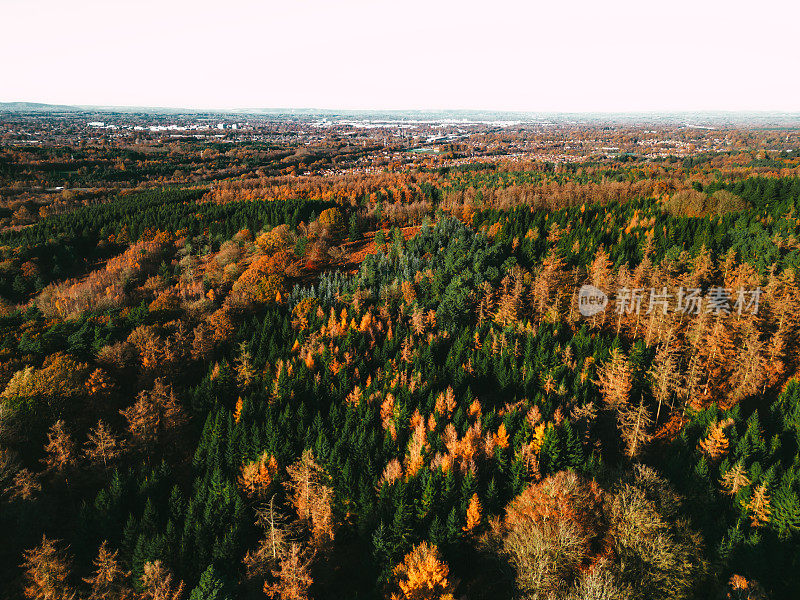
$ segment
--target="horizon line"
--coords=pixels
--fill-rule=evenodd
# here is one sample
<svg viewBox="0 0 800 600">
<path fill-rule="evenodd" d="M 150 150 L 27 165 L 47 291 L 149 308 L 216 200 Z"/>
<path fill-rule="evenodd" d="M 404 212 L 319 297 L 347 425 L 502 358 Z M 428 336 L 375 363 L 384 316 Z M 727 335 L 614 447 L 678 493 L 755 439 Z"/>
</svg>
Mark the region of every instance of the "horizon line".
<svg viewBox="0 0 800 600">
<path fill-rule="evenodd" d="M 293 111 L 312 112 L 367 112 L 413 113 L 417 112 L 440 113 L 486 113 L 536 115 L 651 115 L 680 114 L 717 114 L 740 115 L 744 114 L 800 116 L 800 110 L 768 109 L 726 109 L 704 108 L 691 109 L 683 108 L 670 109 L 600 110 L 548 110 L 526 109 L 464 108 L 352 108 L 318 106 L 226 107 L 190 107 L 177 105 L 75 104 L 20 100 L 0 101 L 0 108 L 14 105 L 38 107 L 67 108 L 82 110 L 110 111 L 123 109 L 128 110 L 136 109 L 149 111 L 164 110 L 203 113 L 236 113 L 255 114 L 259 112 L 284 112 L 289 113 Z"/>
</svg>

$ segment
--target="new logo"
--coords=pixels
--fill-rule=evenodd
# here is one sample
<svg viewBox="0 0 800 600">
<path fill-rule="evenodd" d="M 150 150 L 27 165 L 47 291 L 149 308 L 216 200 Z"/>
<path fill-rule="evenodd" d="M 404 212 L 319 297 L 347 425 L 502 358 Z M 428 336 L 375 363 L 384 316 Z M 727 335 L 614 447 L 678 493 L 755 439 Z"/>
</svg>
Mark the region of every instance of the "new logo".
<svg viewBox="0 0 800 600">
<path fill-rule="evenodd" d="M 603 311 L 608 304 L 608 297 L 603 291 L 592 285 L 583 285 L 580 289 L 578 295 L 578 306 L 580 314 L 587 317 L 595 315 Z"/>
</svg>

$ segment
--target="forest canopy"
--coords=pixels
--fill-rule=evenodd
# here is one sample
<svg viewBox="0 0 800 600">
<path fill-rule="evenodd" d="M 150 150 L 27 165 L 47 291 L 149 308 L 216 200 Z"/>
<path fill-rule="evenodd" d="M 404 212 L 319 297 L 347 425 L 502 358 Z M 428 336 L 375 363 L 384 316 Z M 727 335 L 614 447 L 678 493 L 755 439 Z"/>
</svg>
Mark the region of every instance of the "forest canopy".
<svg viewBox="0 0 800 600">
<path fill-rule="evenodd" d="M 496 159 L 488 150 L 471 159 L 455 141 L 439 156 L 360 167 L 373 148 L 339 138 L 326 147 L 151 141 L 132 148 L 78 146 L 71 157 L 57 148 L 3 150 L 3 181 L 69 182 L 93 187 L 24 220 L 16 212 L 35 205 L 20 189 L 0 235 L 0 555 L 0 598 L 163 599 L 487 598 L 610 599 L 790 598 L 800 591 L 800 437 L 800 272 L 800 155 L 735 151 L 646 159 L 631 153 L 574 160 Z M 585 285 L 611 298 L 606 310 L 584 316 L 576 299 Z M 482 133 L 486 148 L 513 134 Z M 701 306 L 686 310 L 688 289 Z"/>
</svg>

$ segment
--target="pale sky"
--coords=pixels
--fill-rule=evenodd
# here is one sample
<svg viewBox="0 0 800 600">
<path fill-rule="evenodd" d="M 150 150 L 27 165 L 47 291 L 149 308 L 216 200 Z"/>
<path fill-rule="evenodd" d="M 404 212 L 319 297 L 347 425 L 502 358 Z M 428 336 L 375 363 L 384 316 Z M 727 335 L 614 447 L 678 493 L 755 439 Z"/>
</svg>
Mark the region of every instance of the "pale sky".
<svg viewBox="0 0 800 600">
<path fill-rule="evenodd" d="M 400 0 L 187 1 L 183 0 L 0 0 L 0 101 L 211 108 L 298 107 L 353 109 L 467 109 L 567 111 L 765 110 L 800 111 L 800 3 L 790 0 L 761 0 L 754 2 L 703 0 L 554 0 L 547 2 Z"/>
</svg>

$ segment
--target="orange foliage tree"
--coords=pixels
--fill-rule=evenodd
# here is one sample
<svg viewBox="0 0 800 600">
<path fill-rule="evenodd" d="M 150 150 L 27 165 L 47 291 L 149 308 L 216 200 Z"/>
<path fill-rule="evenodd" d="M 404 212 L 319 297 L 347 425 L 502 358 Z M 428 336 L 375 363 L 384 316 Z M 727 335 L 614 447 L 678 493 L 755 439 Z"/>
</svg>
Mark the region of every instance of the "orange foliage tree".
<svg viewBox="0 0 800 600">
<path fill-rule="evenodd" d="M 273 583 L 265 582 L 263 590 L 268 597 L 281 600 L 306 600 L 308 596 L 308 590 L 313 582 L 310 573 L 310 565 L 313 557 L 302 550 L 299 544 L 292 543 L 287 553 L 281 558 L 278 570 L 272 572 L 278 581 Z"/>
<path fill-rule="evenodd" d="M 482 515 L 482 508 L 477 493 L 476 493 L 471 497 L 466 514 L 466 526 L 464 527 L 464 531 L 471 531 L 480 524 Z"/>
<path fill-rule="evenodd" d="M 297 512 L 299 518 L 309 529 L 315 544 L 322 545 L 334 539 L 334 527 L 332 510 L 333 490 L 327 483 L 328 476 L 324 469 L 315 462 L 312 450 L 305 450 L 300 458 L 286 469 L 290 479 L 285 484 L 292 504 Z"/>
<path fill-rule="evenodd" d="M 121 568 L 117 559 L 118 552 L 109 550 L 107 542 L 103 541 L 99 549 L 98 554 L 94 561 L 95 570 L 92 575 L 84 580 L 90 587 L 90 592 L 87 600 L 123 600 L 131 597 L 132 593 L 127 581 L 130 574 Z"/>
<path fill-rule="evenodd" d="M 254 260 L 232 286 L 230 295 L 226 302 L 239 304 L 246 307 L 256 304 L 262 304 L 273 301 L 285 293 L 285 273 L 291 262 L 289 254 L 285 252 L 280 252 L 269 256 L 261 256 Z"/>
<path fill-rule="evenodd" d="M 47 455 L 44 462 L 48 470 L 58 472 L 62 472 L 76 462 L 75 444 L 72 438 L 67 431 L 63 420 L 58 420 L 50 429 L 48 436 L 48 442 L 45 447 L 45 451 Z"/>
<path fill-rule="evenodd" d="M 267 493 L 272 483 L 278 468 L 276 459 L 266 451 L 256 460 L 246 463 L 242 466 L 241 473 L 238 480 L 240 486 L 250 498 L 263 498 Z"/>
<path fill-rule="evenodd" d="M 707 437 L 699 442 L 698 446 L 701 451 L 713 461 L 719 460 L 727 453 L 729 446 L 729 442 L 725 434 L 724 429 L 733 422 L 730 418 L 714 424 L 709 427 L 709 432 Z"/>
<path fill-rule="evenodd" d="M 449 579 L 449 567 L 440 557 L 436 546 L 430 545 L 426 542 L 422 542 L 413 548 L 393 570 L 394 585 L 400 591 L 392 594 L 393 600 L 452 600 L 455 587 Z"/>
<path fill-rule="evenodd" d="M 604 531 L 603 501 L 602 492 L 596 483 L 581 478 L 571 471 L 562 471 L 530 486 L 512 501 L 508 508 L 503 525 L 503 547 L 517 570 L 519 584 L 526 593 L 553 594 L 565 588 L 579 571 L 578 567 L 598 552 Z"/>
<path fill-rule="evenodd" d="M 157 379 L 152 389 L 143 391 L 138 395 L 137 400 L 133 405 L 119 412 L 127 419 L 129 432 L 134 441 L 149 455 L 155 446 L 162 446 L 177 435 L 179 428 L 186 422 L 187 418 L 174 393 L 171 386 L 165 384 L 162 379 Z"/>
<path fill-rule="evenodd" d="M 71 560 L 64 550 L 59 550 L 56 545 L 56 540 L 49 539 L 43 535 L 41 544 L 35 548 L 24 552 L 25 559 L 22 566 L 25 570 L 25 576 L 26 584 L 24 590 L 25 597 L 34 600 L 67 600 L 74 597 L 75 593 L 69 582 L 71 571 Z"/>
<path fill-rule="evenodd" d="M 95 428 L 88 433 L 86 445 L 85 455 L 91 462 L 96 463 L 102 462 L 104 468 L 108 467 L 108 462 L 117 458 L 122 453 L 122 446 L 119 440 L 104 422 L 100 420 Z"/>
<path fill-rule="evenodd" d="M 173 583 L 173 576 L 167 568 L 158 560 L 157 561 L 144 563 L 143 572 L 141 579 L 141 586 L 143 590 L 140 596 L 141 600 L 179 600 L 183 594 L 184 590 L 184 584 L 181 580 L 176 584 Z"/>
</svg>

